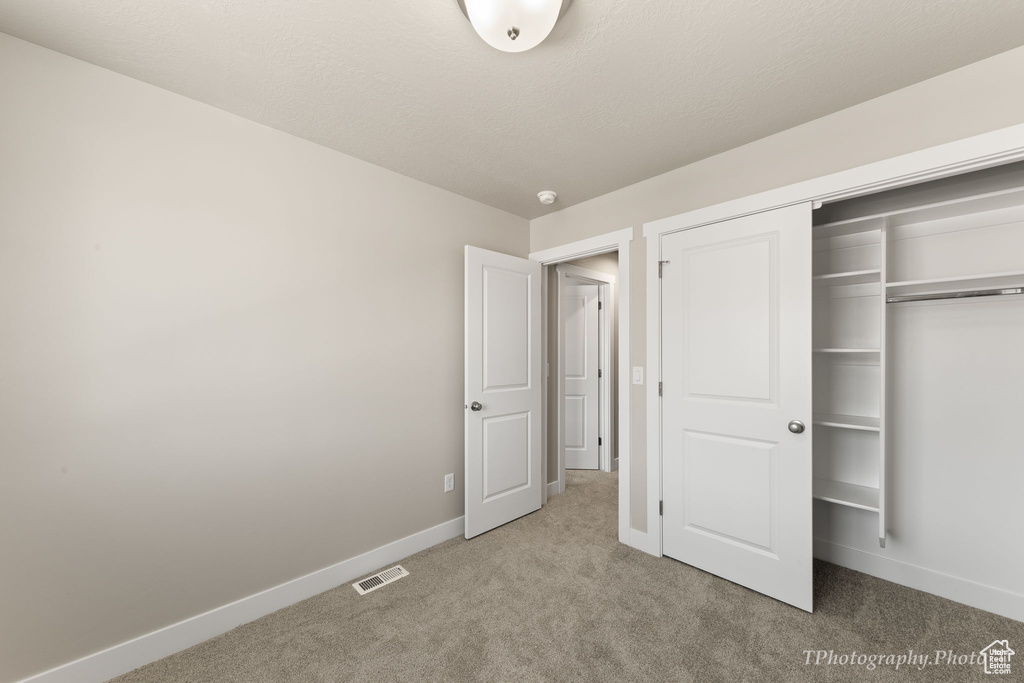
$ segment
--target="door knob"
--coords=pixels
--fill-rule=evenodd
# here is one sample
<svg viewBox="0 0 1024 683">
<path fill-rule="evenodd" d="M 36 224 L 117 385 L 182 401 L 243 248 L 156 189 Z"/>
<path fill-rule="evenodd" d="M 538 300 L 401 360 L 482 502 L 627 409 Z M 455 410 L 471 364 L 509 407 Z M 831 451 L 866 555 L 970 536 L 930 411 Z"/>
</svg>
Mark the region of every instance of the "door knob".
<svg viewBox="0 0 1024 683">
<path fill-rule="evenodd" d="M 479 402 L 475 401 L 471 403 L 470 409 L 473 411 L 481 411 L 483 407 Z"/>
<path fill-rule="evenodd" d="M 794 420 L 788 423 L 788 428 L 790 432 L 797 434 L 803 433 L 805 431 L 805 427 L 804 423 L 798 420 Z"/>
</svg>

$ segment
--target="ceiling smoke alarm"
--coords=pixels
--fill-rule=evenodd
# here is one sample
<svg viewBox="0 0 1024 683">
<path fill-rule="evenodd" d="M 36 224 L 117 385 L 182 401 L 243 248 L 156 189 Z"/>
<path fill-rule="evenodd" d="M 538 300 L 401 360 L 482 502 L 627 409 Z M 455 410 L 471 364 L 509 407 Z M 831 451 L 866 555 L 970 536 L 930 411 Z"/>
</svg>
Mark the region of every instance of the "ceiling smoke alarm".
<svg viewBox="0 0 1024 683">
<path fill-rule="evenodd" d="M 549 205 L 553 203 L 557 198 L 557 193 L 553 191 L 540 191 L 537 196 L 540 202 L 545 205 Z"/>
</svg>

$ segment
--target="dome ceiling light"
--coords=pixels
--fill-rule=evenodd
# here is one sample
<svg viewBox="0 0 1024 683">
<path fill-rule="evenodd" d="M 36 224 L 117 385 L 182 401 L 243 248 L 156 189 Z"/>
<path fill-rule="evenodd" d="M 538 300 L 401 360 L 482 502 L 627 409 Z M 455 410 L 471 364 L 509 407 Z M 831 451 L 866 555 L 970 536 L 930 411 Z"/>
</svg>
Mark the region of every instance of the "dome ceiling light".
<svg viewBox="0 0 1024 683">
<path fill-rule="evenodd" d="M 507 52 L 523 52 L 540 44 L 550 33 L 558 19 L 563 15 L 572 0 L 457 0 L 460 7 L 482 39 L 494 48 Z"/>
</svg>

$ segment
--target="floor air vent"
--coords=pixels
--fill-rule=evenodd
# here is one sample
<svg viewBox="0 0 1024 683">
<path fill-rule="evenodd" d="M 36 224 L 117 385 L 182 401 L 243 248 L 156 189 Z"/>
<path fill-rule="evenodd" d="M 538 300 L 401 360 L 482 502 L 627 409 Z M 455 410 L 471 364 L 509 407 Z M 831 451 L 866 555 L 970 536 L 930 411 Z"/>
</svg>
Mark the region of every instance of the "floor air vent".
<svg viewBox="0 0 1024 683">
<path fill-rule="evenodd" d="M 410 574 L 401 565 L 397 565 L 360 581 L 352 584 L 360 595 L 364 595 Z"/>
</svg>

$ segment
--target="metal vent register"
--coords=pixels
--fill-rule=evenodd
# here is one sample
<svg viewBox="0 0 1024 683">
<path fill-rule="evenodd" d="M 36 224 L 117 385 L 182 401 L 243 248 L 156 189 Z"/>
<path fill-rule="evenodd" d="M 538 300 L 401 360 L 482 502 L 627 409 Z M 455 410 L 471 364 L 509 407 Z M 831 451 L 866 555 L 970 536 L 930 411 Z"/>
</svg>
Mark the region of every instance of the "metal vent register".
<svg viewBox="0 0 1024 683">
<path fill-rule="evenodd" d="M 364 595 L 392 582 L 409 575 L 409 573 L 401 565 L 397 565 L 353 584 L 352 585 L 360 595 Z"/>
</svg>

